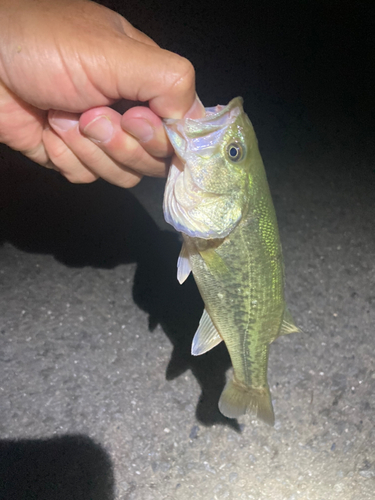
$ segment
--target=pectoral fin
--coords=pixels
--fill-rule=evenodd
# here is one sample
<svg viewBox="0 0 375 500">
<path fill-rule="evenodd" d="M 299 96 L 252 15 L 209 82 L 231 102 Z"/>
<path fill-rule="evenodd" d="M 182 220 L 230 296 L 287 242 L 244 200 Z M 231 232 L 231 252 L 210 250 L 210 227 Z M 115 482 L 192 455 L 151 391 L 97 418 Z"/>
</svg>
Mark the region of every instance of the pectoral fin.
<svg viewBox="0 0 375 500">
<path fill-rule="evenodd" d="M 207 312 L 205 308 L 199 324 L 199 325 L 192 342 L 191 354 L 195 356 L 201 355 L 210 350 L 221 342 L 222 340 L 217 330 Z"/>
<path fill-rule="evenodd" d="M 189 260 L 189 255 L 185 243 L 183 243 L 179 257 L 177 263 L 177 278 L 180 284 L 184 283 L 184 282 L 188 277 L 191 271 L 191 268 Z"/>
<path fill-rule="evenodd" d="M 214 248 L 210 248 L 205 250 L 200 250 L 199 252 L 210 272 L 214 275 L 221 274 L 219 275 L 224 275 L 229 273 L 228 267 L 222 257 L 218 254 Z"/>
<path fill-rule="evenodd" d="M 279 336 L 284 335 L 292 333 L 299 333 L 302 331 L 297 327 L 295 326 L 294 321 L 288 309 L 286 307 L 285 309 L 282 324 L 281 326 Z"/>
</svg>

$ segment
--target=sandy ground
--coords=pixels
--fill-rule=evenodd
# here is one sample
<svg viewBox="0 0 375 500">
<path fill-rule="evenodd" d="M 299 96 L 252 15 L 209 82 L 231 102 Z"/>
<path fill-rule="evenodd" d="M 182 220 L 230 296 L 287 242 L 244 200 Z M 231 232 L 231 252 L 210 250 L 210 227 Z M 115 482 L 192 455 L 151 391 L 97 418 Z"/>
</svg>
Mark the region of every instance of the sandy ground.
<svg viewBox="0 0 375 500">
<path fill-rule="evenodd" d="M 190 345 L 202 311 L 202 302 L 191 277 L 182 287 L 176 282 L 176 261 L 180 247 L 179 236 L 162 221 L 163 180 L 146 179 L 129 192 L 100 181 L 90 185 L 71 185 L 55 172 L 44 170 L 0 145 L 0 500 L 173 500 L 178 499 L 361 500 L 371 499 L 375 490 L 375 377 L 374 352 L 375 291 L 374 200 L 375 176 L 370 114 L 366 102 L 367 83 L 360 77 L 352 87 L 348 78 L 354 54 L 365 54 L 366 44 L 345 52 L 350 61 L 331 66 L 341 49 L 325 43 L 338 34 L 350 34 L 356 19 L 347 3 L 344 20 L 354 19 L 350 26 L 343 22 L 326 33 L 333 13 L 329 10 L 300 35 L 298 13 L 279 27 L 277 8 L 269 1 L 268 18 L 259 28 L 263 13 L 260 7 L 246 20 L 251 28 L 247 46 L 241 29 L 231 46 L 218 38 L 226 18 L 214 17 L 216 29 L 200 30 L 214 14 L 181 4 L 168 6 L 177 22 L 172 31 L 162 31 L 165 12 L 150 1 L 138 8 L 134 2 L 121 9 L 126 17 L 168 49 L 182 51 L 197 67 L 198 91 L 206 105 L 225 103 L 236 94 L 244 95 L 246 109 L 257 131 L 278 217 L 285 258 L 288 302 L 296 321 L 304 333 L 280 338 L 270 347 L 269 378 L 276 418 L 274 429 L 247 416 L 237 421 L 224 418 L 216 407 L 230 364 L 224 345 L 200 357 L 190 357 Z M 228 19 L 227 35 L 236 23 L 243 22 L 244 12 Z M 215 43 L 221 65 L 207 67 Z M 308 19 L 314 3 L 307 2 L 301 21 Z M 320 75 L 323 68 L 333 67 L 326 83 Z M 305 55 L 312 73 L 303 74 Z M 322 60 L 315 54 L 323 47 L 328 51 Z M 280 32 L 286 33 L 283 44 L 276 43 Z M 335 94 L 336 81 L 347 82 Z M 156 9 L 152 20 L 147 15 L 147 9 Z M 364 11 L 358 20 L 366 27 Z M 281 71 L 292 67 L 290 78 Z M 314 25 L 321 29 L 314 39 Z"/>
</svg>

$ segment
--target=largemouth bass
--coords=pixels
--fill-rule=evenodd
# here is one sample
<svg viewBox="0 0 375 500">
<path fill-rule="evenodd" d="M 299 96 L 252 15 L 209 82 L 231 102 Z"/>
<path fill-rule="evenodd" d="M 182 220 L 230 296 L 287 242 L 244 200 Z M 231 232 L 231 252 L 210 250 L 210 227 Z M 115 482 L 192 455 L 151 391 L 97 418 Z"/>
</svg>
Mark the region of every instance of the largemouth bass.
<svg viewBox="0 0 375 500">
<path fill-rule="evenodd" d="M 274 414 L 267 379 L 269 344 L 281 335 L 298 331 L 287 309 L 284 296 L 284 275 L 282 253 L 275 213 L 262 160 L 253 127 L 242 106 L 242 98 L 237 97 L 226 106 L 207 108 L 203 119 L 165 119 L 165 128 L 176 154 L 168 176 L 164 197 L 164 215 L 167 222 L 183 235 L 183 244 L 177 266 L 177 277 L 180 283 L 184 283 L 191 270 L 205 304 L 205 308 L 192 344 L 192 355 L 203 354 L 224 340 L 233 365 L 233 377 L 227 382 L 219 401 L 219 409 L 226 417 L 235 418 L 249 412 L 270 425 L 274 425 Z"/>
</svg>

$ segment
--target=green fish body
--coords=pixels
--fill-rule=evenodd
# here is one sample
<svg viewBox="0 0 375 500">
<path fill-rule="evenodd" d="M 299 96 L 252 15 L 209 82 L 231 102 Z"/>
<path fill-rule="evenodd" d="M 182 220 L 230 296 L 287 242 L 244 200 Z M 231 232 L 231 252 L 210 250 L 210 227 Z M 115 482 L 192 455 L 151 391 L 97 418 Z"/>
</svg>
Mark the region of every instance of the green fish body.
<svg viewBox="0 0 375 500">
<path fill-rule="evenodd" d="M 242 109 L 242 98 L 235 98 L 228 105 L 206 108 L 206 117 L 199 119 L 165 120 L 165 127 L 177 155 L 169 174 L 164 197 L 164 212 L 166 220 L 182 233 L 184 242 L 178 262 L 177 278 L 182 284 L 191 270 L 206 306 L 192 345 L 192 355 L 203 354 L 224 340 L 233 364 L 233 378 L 227 382 L 219 401 L 219 409 L 226 417 L 235 418 L 247 412 L 255 415 L 270 425 L 274 425 L 274 415 L 267 379 L 269 344 L 280 335 L 297 331 L 286 307 L 284 292 L 284 277 L 282 253 L 276 217 L 263 164 L 252 123 Z"/>
</svg>

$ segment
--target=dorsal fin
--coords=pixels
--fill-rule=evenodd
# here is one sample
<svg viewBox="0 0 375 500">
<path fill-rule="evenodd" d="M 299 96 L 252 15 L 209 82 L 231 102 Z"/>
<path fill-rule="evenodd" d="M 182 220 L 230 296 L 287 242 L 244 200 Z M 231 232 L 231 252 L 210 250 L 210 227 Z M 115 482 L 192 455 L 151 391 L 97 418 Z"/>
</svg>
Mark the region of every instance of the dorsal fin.
<svg viewBox="0 0 375 500">
<path fill-rule="evenodd" d="M 199 324 L 199 325 L 192 342 L 191 354 L 195 356 L 203 354 L 218 345 L 222 340 L 218 332 L 205 308 Z"/>
</svg>

